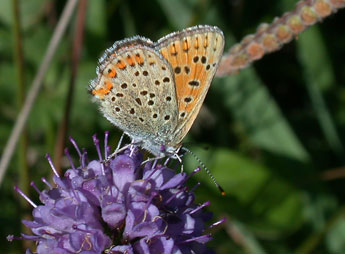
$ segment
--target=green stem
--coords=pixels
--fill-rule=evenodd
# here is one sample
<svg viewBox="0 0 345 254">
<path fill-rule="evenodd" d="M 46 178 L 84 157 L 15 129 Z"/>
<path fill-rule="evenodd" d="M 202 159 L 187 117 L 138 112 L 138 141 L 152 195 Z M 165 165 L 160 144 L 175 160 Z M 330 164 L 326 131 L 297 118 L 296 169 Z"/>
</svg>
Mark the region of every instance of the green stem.
<svg viewBox="0 0 345 254">
<path fill-rule="evenodd" d="M 13 22 L 13 28 L 14 50 L 14 61 L 16 71 L 17 83 L 17 103 L 18 111 L 23 107 L 26 91 L 24 68 L 23 40 L 21 30 L 21 20 L 19 4 L 19 0 L 12 0 Z M 18 162 L 19 185 L 23 192 L 29 195 L 29 175 L 27 159 L 27 142 L 28 138 L 25 128 L 22 133 L 19 141 L 18 154 Z M 20 199 L 21 214 L 22 218 L 30 219 L 29 205 L 24 199 Z M 27 243 L 23 242 L 23 249 L 30 247 Z M 23 226 L 22 229 L 25 233 L 29 233 L 28 229 Z"/>
<path fill-rule="evenodd" d="M 61 160 L 63 152 L 65 146 L 65 142 L 68 130 L 74 95 L 74 92 L 78 70 L 80 57 L 83 44 L 85 23 L 86 18 L 87 4 L 87 0 L 81 0 L 79 3 L 77 18 L 76 27 L 76 32 L 75 30 L 72 52 L 72 57 L 71 74 L 65 106 L 64 114 L 59 127 L 55 148 L 54 157 L 54 164 L 58 172 L 61 170 Z"/>
<path fill-rule="evenodd" d="M 17 80 L 18 89 L 17 90 L 17 105 L 19 110 L 23 105 L 24 100 L 26 92 L 24 69 L 23 43 L 21 31 L 21 26 L 19 8 L 19 0 L 13 0 L 13 23 L 14 49 L 14 56 Z M 25 132 L 21 136 L 18 157 L 19 176 L 19 180 L 20 188 L 26 193 L 28 193 L 29 187 L 28 168 L 26 156 L 27 152 L 27 136 Z M 24 202 L 26 204 L 28 203 Z"/>
</svg>

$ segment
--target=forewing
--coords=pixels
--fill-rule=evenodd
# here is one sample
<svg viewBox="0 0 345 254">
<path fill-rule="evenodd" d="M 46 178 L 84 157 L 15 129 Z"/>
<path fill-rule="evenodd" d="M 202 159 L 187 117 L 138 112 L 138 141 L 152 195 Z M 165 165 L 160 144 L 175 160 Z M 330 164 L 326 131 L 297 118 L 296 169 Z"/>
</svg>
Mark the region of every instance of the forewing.
<svg viewBox="0 0 345 254">
<path fill-rule="evenodd" d="M 223 52 L 224 44 L 224 37 L 222 31 L 216 27 L 208 26 L 196 26 L 179 32 L 170 34 L 164 37 L 157 42 L 156 47 L 163 56 L 170 64 L 173 70 L 176 87 L 178 110 L 178 127 L 175 131 L 175 143 L 180 143 L 191 127 L 199 112 L 217 68 Z"/>
</svg>

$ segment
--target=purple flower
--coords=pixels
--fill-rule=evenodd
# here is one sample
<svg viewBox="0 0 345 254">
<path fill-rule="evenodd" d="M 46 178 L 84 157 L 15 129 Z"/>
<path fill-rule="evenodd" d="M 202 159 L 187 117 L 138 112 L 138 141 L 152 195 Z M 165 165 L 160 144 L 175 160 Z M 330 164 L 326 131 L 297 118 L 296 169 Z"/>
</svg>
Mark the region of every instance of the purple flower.
<svg viewBox="0 0 345 254">
<path fill-rule="evenodd" d="M 75 167 L 67 150 L 66 154 L 71 163 L 71 168 L 65 172 L 64 177 L 58 175 L 49 156 L 47 157 L 55 175 L 53 179 L 56 186 L 52 186 L 43 178 L 49 189 L 40 192 L 33 182 L 32 186 L 38 191 L 42 205 L 36 205 L 16 187 L 17 191 L 33 206 L 33 221 L 22 220 L 24 224 L 32 230 L 33 235 L 23 235 L 19 237 L 9 236 L 8 239 L 32 240 L 37 243 L 37 249 L 35 253 L 42 254 L 54 253 L 59 254 L 68 254 L 73 253 L 86 254 L 107 253 L 111 254 L 152 253 L 210 253 L 204 244 L 212 239 L 209 234 L 204 234 L 205 229 L 204 222 L 210 218 L 210 214 L 203 212 L 202 208 L 209 205 L 209 201 L 201 205 L 195 204 L 193 191 L 189 191 L 185 184 L 189 177 L 184 173 L 178 173 L 156 161 L 143 163 L 143 153 L 135 146 L 130 146 L 125 150 L 109 160 L 104 160 L 108 157 L 110 149 L 107 145 L 108 133 L 105 134 L 105 150 L 103 159 L 98 139 L 93 136 L 99 159 L 88 162 L 86 151 L 81 152 L 74 140 L 70 139 L 80 157 L 81 166 Z M 212 226 L 223 222 L 219 221 Z M 193 174 L 200 170 L 196 169 Z"/>
</svg>

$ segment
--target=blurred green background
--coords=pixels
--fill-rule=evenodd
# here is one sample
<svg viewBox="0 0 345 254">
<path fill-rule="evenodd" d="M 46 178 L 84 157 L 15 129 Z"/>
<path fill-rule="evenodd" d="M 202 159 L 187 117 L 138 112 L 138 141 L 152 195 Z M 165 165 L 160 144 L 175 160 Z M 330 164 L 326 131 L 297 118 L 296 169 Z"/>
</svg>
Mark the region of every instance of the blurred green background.
<svg viewBox="0 0 345 254">
<path fill-rule="evenodd" d="M 215 79 L 198 118 L 186 139 L 186 146 L 199 156 L 227 192 L 227 196 L 222 197 L 204 171 L 192 177 L 191 183 L 201 181 L 202 185 L 196 191 L 199 202 L 212 201 L 208 210 L 214 213 L 213 222 L 227 216 L 227 222 L 213 229 L 214 240 L 208 245 L 218 253 L 345 253 L 345 153 L 344 149 L 345 135 L 345 9 L 340 11 L 319 24 L 315 25 L 279 51 L 269 55 L 238 74 Z M 261 1 L 237 0 L 218 1 L 206 0 L 155 0 L 151 1 L 99 0 L 89 0 L 87 4 L 84 38 L 72 102 L 68 110 L 70 114 L 67 136 L 73 136 L 80 146 L 87 148 L 90 158 L 96 155 L 91 136 L 96 132 L 101 139 L 105 130 L 109 130 L 114 147 L 121 133 L 98 112 L 96 104 L 92 103 L 86 89 L 90 80 L 94 78 L 98 59 L 106 48 L 110 47 L 114 41 L 138 34 L 156 40 L 168 33 L 198 24 L 216 25 L 223 30 L 226 38 L 225 51 L 247 34 L 255 32 L 257 26 L 293 9 L 297 1 L 283 0 L 265 0 Z M 0 253 L 23 253 L 22 242 L 7 243 L 6 238 L 8 234 L 19 235 L 23 230 L 20 220 L 32 210 L 13 190 L 14 184 L 20 184 L 35 202 L 39 203 L 37 193 L 23 184 L 34 180 L 40 188 L 45 188 L 39 179 L 44 176 L 50 178 L 51 172 L 44 153 L 54 154 L 60 124 L 65 116 L 64 112 L 71 76 L 72 45 L 76 31 L 76 17 L 75 13 L 42 86 L 27 125 L 27 148 L 23 145 L 18 146 L 0 190 Z M 22 89 L 18 88 L 18 70 L 15 64 L 15 54 L 13 0 L 0 0 L 0 152 L 2 152 L 12 129 L 18 113 Z M 24 58 L 24 79 L 27 91 L 41 62 L 47 46 L 66 1 L 19 0 Z M 198 165 L 190 155 L 185 157 L 185 169 L 190 172 Z M 64 158 L 61 163 L 64 171 L 69 167 Z M 25 163 L 28 168 L 28 177 L 25 177 Z"/>
</svg>

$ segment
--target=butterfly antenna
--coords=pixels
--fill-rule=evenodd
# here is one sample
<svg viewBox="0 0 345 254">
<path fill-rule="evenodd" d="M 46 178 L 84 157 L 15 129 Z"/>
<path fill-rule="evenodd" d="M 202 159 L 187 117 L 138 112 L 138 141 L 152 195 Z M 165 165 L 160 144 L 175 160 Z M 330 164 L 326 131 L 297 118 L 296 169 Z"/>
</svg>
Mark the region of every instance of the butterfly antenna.
<svg viewBox="0 0 345 254">
<path fill-rule="evenodd" d="M 205 171 L 217 187 L 221 193 L 222 196 L 225 196 L 226 194 L 223 188 L 218 183 L 215 178 L 210 171 L 197 155 L 191 151 L 187 148 L 186 147 L 182 147 L 181 149 L 191 154 L 196 160 Z"/>
</svg>

